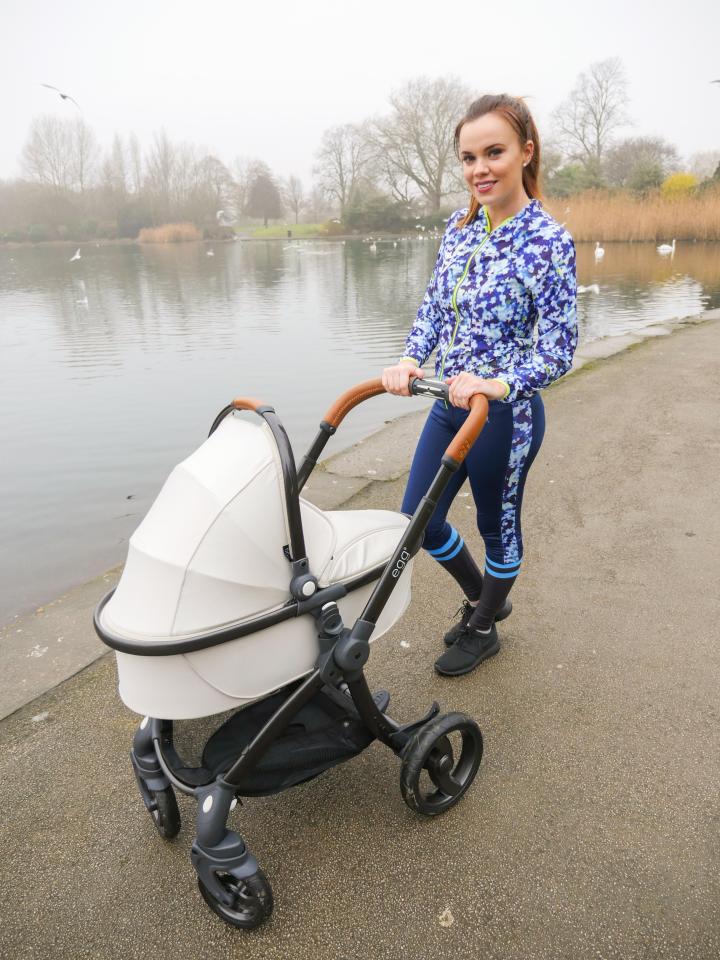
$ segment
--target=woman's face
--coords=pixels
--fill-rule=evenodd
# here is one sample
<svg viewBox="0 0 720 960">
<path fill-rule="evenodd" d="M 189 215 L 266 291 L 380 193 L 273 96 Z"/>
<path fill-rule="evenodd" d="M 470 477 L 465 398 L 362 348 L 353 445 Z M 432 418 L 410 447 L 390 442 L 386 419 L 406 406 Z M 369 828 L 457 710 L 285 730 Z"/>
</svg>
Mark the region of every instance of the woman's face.
<svg viewBox="0 0 720 960">
<path fill-rule="evenodd" d="M 464 178 L 473 194 L 481 204 L 500 210 L 514 206 L 526 196 L 522 182 L 522 168 L 532 158 L 533 148 L 532 141 L 527 141 L 522 147 L 516 132 L 507 120 L 500 113 L 491 112 L 464 124 L 459 135 L 459 150 Z"/>
</svg>

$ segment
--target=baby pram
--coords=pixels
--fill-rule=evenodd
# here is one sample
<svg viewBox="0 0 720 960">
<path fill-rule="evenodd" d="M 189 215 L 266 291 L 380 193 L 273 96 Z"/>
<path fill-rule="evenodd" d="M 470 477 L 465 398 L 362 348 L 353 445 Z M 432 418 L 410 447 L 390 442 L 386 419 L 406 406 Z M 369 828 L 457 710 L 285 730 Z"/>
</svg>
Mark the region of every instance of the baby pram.
<svg viewBox="0 0 720 960">
<path fill-rule="evenodd" d="M 357 755 L 377 738 L 401 757 L 400 791 L 406 803 L 419 814 L 438 815 L 454 805 L 471 785 L 482 758 L 482 736 L 476 721 L 458 712 L 441 715 L 436 702 L 421 719 L 402 725 L 387 716 L 388 693 L 370 691 L 363 671 L 371 644 L 399 619 L 409 604 L 412 563 L 437 500 L 486 423 L 487 399 L 473 396 L 470 414 L 446 452 L 436 476 L 412 518 L 385 510 L 323 511 L 299 496 L 329 438 L 353 406 L 384 391 L 379 378 L 349 389 L 331 407 L 298 471 L 286 432 L 273 408 L 248 398 L 238 398 L 219 413 L 204 444 L 174 470 L 132 539 L 120 583 L 97 606 L 94 621 L 99 638 L 116 651 L 120 695 L 127 707 L 144 716 L 134 737 L 131 760 L 143 801 L 162 837 L 170 839 L 180 831 L 180 818 L 174 788 L 198 800 L 197 826 L 191 856 L 203 898 L 222 919 L 236 927 L 253 928 L 270 916 L 273 905 L 271 886 L 240 836 L 226 827 L 227 816 L 241 796 L 268 795 L 313 778 L 330 767 Z M 234 708 L 234 712 L 206 742 L 200 767 L 186 766 L 173 744 L 173 721 L 222 713 Z M 439 381 L 414 379 L 412 393 L 447 398 L 447 386 Z M 238 412 L 253 411 L 252 420 Z"/>
</svg>

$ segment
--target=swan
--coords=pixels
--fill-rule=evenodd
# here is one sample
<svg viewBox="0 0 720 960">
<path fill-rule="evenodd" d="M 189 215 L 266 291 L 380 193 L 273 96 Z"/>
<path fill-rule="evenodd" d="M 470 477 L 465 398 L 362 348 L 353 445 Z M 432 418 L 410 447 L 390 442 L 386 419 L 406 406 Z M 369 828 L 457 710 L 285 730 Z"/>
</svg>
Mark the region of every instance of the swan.
<svg viewBox="0 0 720 960">
<path fill-rule="evenodd" d="M 206 256 L 211 257 L 215 256 L 214 255 L 214 251 L 211 249 L 206 251 Z"/>
<path fill-rule="evenodd" d="M 368 250 L 372 253 L 376 253 L 377 251 L 377 246 L 375 242 L 373 241 L 370 245 Z"/>
<path fill-rule="evenodd" d="M 73 262 L 81 259 L 81 255 L 80 248 L 78 248 L 75 253 L 70 259 L 69 262 Z"/>
<path fill-rule="evenodd" d="M 588 292 L 598 294 L 600 292 L 598 284 L 592 284 L 587 286 L 579 285 L 577 287 L 577 293 L 583 293 Z"/>
<path fill-rule="evenodd" d="M 674 255 L 676 241 L 674 237 L 671 245 L 666 244 L 662 244 L 657 247 L 657 251 L 661 256 Z"/>
<path fill-rule="evenodd" d="M 605 254 L 605 250 L 600 246 L 600 242 L 598 241 L 595 246 L 594 255 L 596 260 L 599 260 L 603 258 Z"/>
</svg>

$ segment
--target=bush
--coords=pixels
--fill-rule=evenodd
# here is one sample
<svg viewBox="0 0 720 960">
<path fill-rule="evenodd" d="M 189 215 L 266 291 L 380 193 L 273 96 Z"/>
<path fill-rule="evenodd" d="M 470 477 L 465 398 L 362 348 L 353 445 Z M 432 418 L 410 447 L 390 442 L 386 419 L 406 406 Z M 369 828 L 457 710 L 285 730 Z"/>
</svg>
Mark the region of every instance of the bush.
<svg viewBox="0 0 720 960">
<path fill-rule="evenodd" d="M 697 186 L 697 179 L 694 175 L 687 173 L 674 173 L 666 178 L 663 182 L 660 188 L 661 194 L 665 199 L 671 199 L 689 196 L 694 191 Z"/>
<path fill-rule="evenodd" d="M 641 196 L 645 195 L 661 186 L 663 179 L 663 173 L 661 165 L 657 161 L 648 160 L 646 161 L 640 161 L 633 169 L 628 181 L 628 187 L 632 193 Z"/>
<path fill-rule="evenodd" d="M 47 226 L 42 224 L 33 224 L 29 227 L 28 234 L 28 239 L 32 242 L 38 242 L 50 239 L 50 232 Z"/>
<path fill-rule="evenodd" d="M 137 237 L 140 231 L 144 228 L 152 225 L 152 216 L 150 210 L 140 201 L 129 201 L 120 208 L 117 214 L 117 234 L 121 237 Z"/>
<path fill-rule="evenodd" d="M 381 195 L 376 195 L 361 200 L 347 209 L 345 216 L 345 223 L 351 230 L 399 230 L 409 225 L 406 216 L 405 207 L 389 198 Z"/>
<path fill-rule="evenodd" d="M 96 237 L 111 240 L 117 239 L 118 235 L 118 230 L 116 222 L 111 220 L 98 222 L 96 229 Z"/>
<path fill-rule="evenodd" d="M 322 235 L 331 237 L 334 236 L 341 236 L 345 234 L 346 228 L 344 224 L 341 220 L 334 219 L 322 223 L 319 227 L 319 231 Z"/>
<path fill-rule="evenodd" d="M 170 243 L 202 240 L 201 231 L 194 225 L 190 223 L 171 223 L 155 228 L 147 228 L 141 229 L 138 235 L 138 241 L 145 243 Z"/>
<path fill-rule="evenodd" d="M 548 196 L 566 197 L 578 194 L 592 187 L 592 178 L 581 163 L 569 163 L 552 173 L 545 184 Z"/>
</svg>

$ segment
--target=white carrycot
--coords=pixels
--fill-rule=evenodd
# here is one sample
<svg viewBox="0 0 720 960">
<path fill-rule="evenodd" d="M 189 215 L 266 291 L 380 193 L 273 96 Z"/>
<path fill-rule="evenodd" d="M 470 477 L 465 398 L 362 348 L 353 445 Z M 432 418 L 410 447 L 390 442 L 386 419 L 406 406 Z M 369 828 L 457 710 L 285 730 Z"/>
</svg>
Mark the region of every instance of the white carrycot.
<svg viewBox="0 0 720 960">
<path fill-rule="evenodd" d="M 236 413 L 226 417 L 200 448 L 175 468 L 130 541 L 127 561 L 116 591 L 98 612 L 97 625 L 108 635 L 137 644 L 161 644 L 196 637 L 246 623 L 289 605 L 291 570 L 286 551 L 290 540 L 281 460 L 272 430 L 262 418 L 250 419 Z M 316 622 L 311 615 L 301 615 L 230 640 L 189 652 L 156 656 L 116 651 L 121 699 L 133 712 L 170 720 L 204 716 L 243 706 L 312 671 L 319 653 Z M 300 512 L 309 567 L 321 588 L 334 584 L 348 584 L 375 570 L 376 577 L 337 600 L 344 623 L 351 624 L 360 615 L 382 570 L 396 548 L 409 521 L 405 515 L 385 510 L 325 511 L 300 498 Z M 378 620 L 372 639 L 382 636 L 402 615 L 410 602 L 410 569 L 399 580 Z"/>
</svg>

